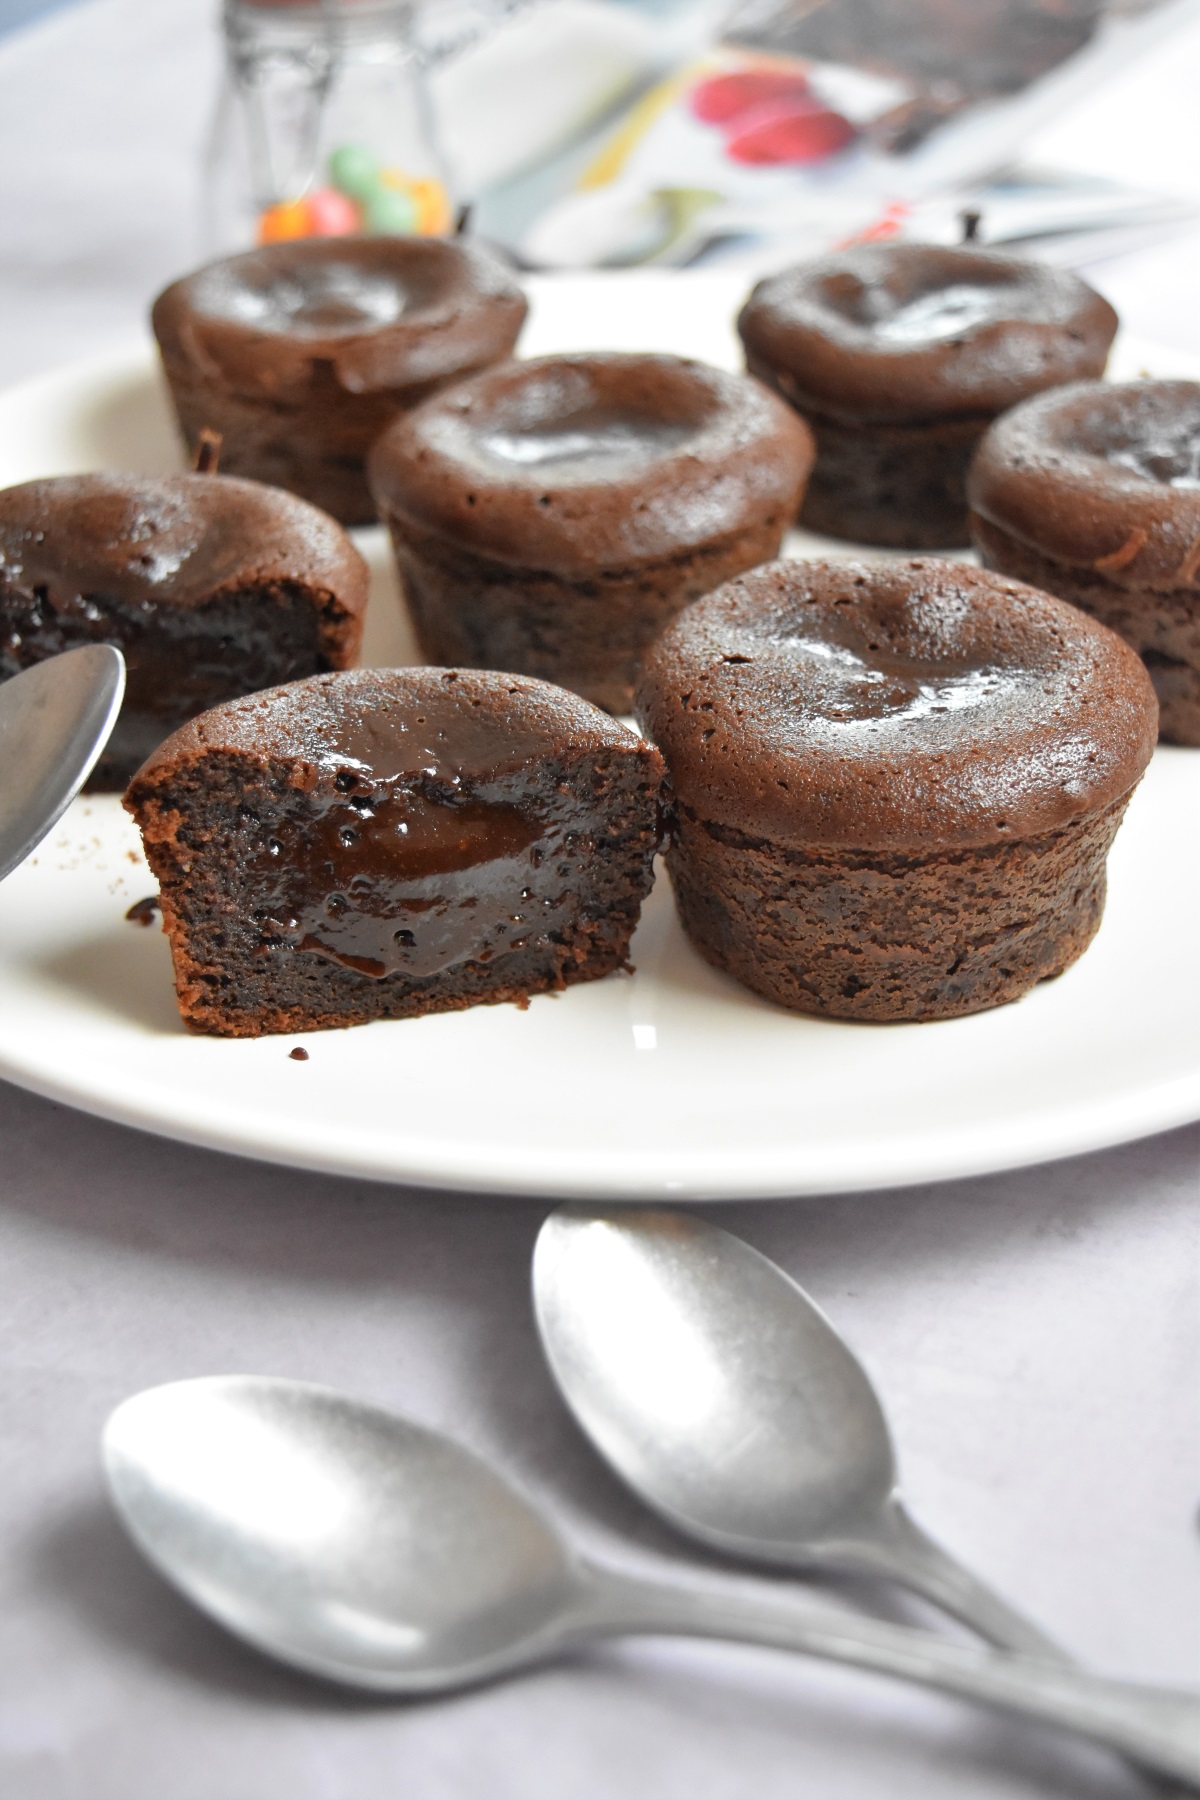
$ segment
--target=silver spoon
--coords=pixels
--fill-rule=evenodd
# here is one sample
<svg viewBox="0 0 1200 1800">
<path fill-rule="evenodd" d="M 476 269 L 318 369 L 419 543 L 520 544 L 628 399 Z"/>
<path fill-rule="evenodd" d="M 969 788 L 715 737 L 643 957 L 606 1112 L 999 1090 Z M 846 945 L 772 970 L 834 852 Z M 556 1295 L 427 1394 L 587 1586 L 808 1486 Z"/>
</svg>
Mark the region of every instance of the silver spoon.
<svg viewBox="0 0 1200 1800">
<path fill-rule="evenodd" d="M 999 1646 L 1067 1664 L 1066 1654 L 931 1540 L 914 1522 L 899 1499 L 895 1456 L 885 1415 L 866 1372 L 821 1312 L 784 1272 L 735 1236 L 691 1216 L 659 1209 L 563 1207 L 544 1221 L 534 1255 L 534 1303 L 544 1351 L 565 1401 L 600 1452 L 633 1490 L 676 1528 L 726 1553 L 786 1567 L 886 1577 L 922 1594 Z"/>
<path fill-rule="evenodd" d="M 145 1391 L 118 1407 L 104 1431 L 103 1454 L 111 1495 L 134 1540 L 162 1573 L 208 1614 L 257 1648 L 301 1669 L 348 1685 L 393 1694 L 429 1694 L 508 1674 L 617 1634 L 686 1635 L 768 1645 L 902 1677 L 1073 1730 L 1200 1786 L 1200 1702 L 1188 1695 L 1106 1681 L 865 1618 L 809 1597 L 762 1595 L 632 1577 L 574 1554 L 540 1512 L 484 1461 L 436 1433 L 327 1389 L 284 1380 L 236 1376 L 185 1381 Z"/>
<path fill-rule="evenodd" d="M 16 868 L 54 826 L 87 779 L 114 727 L 124 693 L 125 665 L 119 649 L 99 644 L 74 649 L 39 662 L 0 684 L 0 880 Z"/>
</svg>

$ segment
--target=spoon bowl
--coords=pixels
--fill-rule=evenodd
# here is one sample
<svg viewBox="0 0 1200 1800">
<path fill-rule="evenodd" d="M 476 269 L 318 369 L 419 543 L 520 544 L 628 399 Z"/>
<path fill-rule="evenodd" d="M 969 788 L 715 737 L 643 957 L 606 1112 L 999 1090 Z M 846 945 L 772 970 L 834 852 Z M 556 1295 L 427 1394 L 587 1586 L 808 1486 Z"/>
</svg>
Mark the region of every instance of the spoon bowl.
<svg viewBox="0 0 1200 1800">
<path fill-rule="evenodd" d="M 0 684 L 0 880 L 16 868 L 54 826 L 92 771 L 114 727 L 124 694 L 125 666 L 120 650 L 98 643 L 77 648 L 39 662 Z"/>
<path fill-rule="evenodd" d="M 440 1690 L 528 1662 L 574 1603 L 582 1579 L 571 1555 L 545 1520 L 490 1467 L 445 1438 L 389 1413 L 318 1387 L 248 1376 L 182 1381 L 135 1396 L 118 1407 L 104 1431 L 103 1454 L 111 1495 L 141 1549 L 175 1585 L 237 1635 L 307 1671 L 393 1692 Z"/>
<path fill-rule="evenodd" d="M 534 1297 L 543 1346 L 558 1385 L 584 1429 L 631 1487 L 672 1523 L 719 1550 L 771 1560 L 791 1559 L 796 1541 L 845 1536 L 849 1525 L 871 1519 L 890 1499 L 896 1484 L 895 1460 L 885 1416 L 862 1367 L 814 1304 L 796 1304 L 799 1292 L 771 1262 L 737 1241 L 669 1210 L 602 1213 L 563 1208 L 545 1222 L 534 1254 Z"/>
<path fill-rule="evenodd" d="M 565 1207 L 547 1218 L 538 1237 L 533 1270 L 534 1307 L 546 1357 L 566 1403 L 606 1460 L 636 1493 L 676 1528 L 720 1551 L 764 1563 L 894 1579 L 943 1607 L 995 1644 L 1063 1662 L 1064 1652 L 943 1550 L 912 1521 L 899 1498 L 895 1453 L 884 1412 L 867 1374 L 828 1320 L 791 1277 L 745 1243 L 704 1220 L 665 1209 Z"/>
</svg>

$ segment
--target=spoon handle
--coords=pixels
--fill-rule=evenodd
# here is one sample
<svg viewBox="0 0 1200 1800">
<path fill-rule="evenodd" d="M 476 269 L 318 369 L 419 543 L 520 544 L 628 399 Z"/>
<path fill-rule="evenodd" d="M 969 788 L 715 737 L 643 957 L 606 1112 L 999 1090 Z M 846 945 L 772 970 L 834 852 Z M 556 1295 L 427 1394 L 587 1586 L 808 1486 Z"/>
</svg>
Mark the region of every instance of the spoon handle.
<svg viewBox="0 0 1200 1800">
<path fill-rule="evenodd" d="M 1016 1610 L 922 1530 L 897 1500 L 893 1500 L 871 1535 L 838 1545 L 830 1566 L 853 1568 L 856 1573 L 886 1577 L 917 1593 L 969 1627 L 992 1645 L 1067 1667 L 1073 1659 L 1029 1619 Z"/>
<path fill-rule="evenodd" d="M 818 1606 L 795 1597 L 766 1596 L 641 1579 L 589 1565 L 591 1599 L 581 1619 L 579 1637 L 632 1634 L 696 1636 L 776 1647 L 905 1679 L 1055 1725 L 1104 1744 L 1143 1765 L 1200 1788 L 1200 1696 L 1101 1678 L 1038 1660 L 982 1647 L 954 1644 L 919 1631 Z"/>
</svg>

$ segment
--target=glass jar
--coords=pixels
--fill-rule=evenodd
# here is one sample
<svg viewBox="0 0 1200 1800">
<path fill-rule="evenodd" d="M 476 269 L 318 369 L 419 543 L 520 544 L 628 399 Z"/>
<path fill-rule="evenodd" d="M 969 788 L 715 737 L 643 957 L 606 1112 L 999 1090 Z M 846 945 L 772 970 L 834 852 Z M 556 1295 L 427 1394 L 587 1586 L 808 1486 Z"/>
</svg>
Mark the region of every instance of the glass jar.
<svg viewBox="0 0 1200 1800">
<path fill-rule="evenodd" d="M 413 33 L 413 0 L 224 0 L 225 72 L 206 163 L 204 230 L 206 254 L 214 256 L 282 239 L 367 233 L 442 235 L 453 230 L 454 212 Z"/>
</svg>

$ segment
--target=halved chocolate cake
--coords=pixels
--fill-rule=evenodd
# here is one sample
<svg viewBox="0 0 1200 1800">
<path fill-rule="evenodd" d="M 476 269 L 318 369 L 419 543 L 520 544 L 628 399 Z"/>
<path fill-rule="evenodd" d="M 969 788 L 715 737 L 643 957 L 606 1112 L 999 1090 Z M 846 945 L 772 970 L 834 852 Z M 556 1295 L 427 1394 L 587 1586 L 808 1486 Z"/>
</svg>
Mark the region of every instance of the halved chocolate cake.
<svg viewBox="0 0 1200 1800">
<path fill-rule="evenodd" d="M 120 718 L 88 785 L 94 790 L 121 789 L 151 751 L 186 720 L 229 698 L 353 663 L 360 646 L 368 588 L 367 565 L 334 519 L 290 494 L 254 482 L 207 474 L 141 475 L 86 474 L 33 481 L 0 492 L 0 680 L 63 650 L 98 642 L 118 646 L 127 661 L 127 686 Z"/>
<path fill-rule="evenodd" d="M 196 1031 L 235 1036 L 313 1029 L 510 1001 L 602 976 L 624 964 L 658 845 L 662 762 L 656 751 L 589 703 L 547 683 L 491 672 L 412 668 L 324 675 L 219 707 L 180 730 L 139 770 L 126 795 L 159 883 L 182 1017 Z"/>
</svg>

